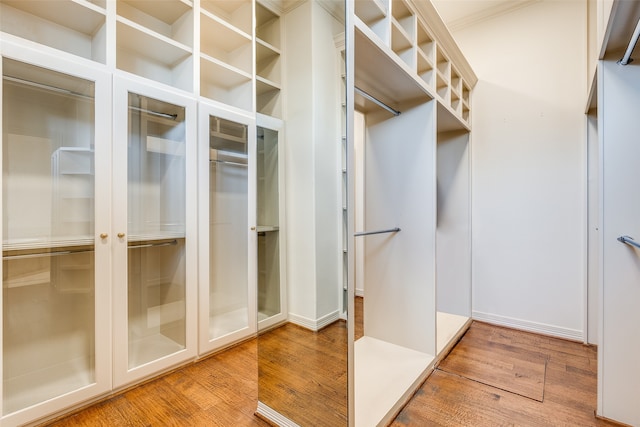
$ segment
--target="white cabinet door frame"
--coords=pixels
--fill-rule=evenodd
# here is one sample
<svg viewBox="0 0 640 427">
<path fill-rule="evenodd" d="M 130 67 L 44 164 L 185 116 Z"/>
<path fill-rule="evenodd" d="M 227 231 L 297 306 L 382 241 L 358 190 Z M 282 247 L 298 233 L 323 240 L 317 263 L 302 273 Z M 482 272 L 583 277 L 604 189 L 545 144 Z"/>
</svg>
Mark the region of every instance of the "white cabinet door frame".
<svg viewBox="0 0 640 427">
<path fill-rule="evenodd" d="M 229 345 L 242 339 L 255 334 L 257 325 L 256 286 L 256 249 L 257 239 L 255 231 L 256 212 L 256 135 L 255 116 L 232 111 L 200 100 L 198 127 L 199 131 L 198 144 L 198 159 L 199 181 L 198 191 L 199 209 L 199 298 L 199 353 L 202 355 Z M 210 334 L 210 314 L 211 310 L 210 289 L 210 180 L 209 172 L 210 146 L 209 121 L 210 117 L 216 117 L 247 126 L 247 162 L 248 178 L 247 222 L 246 226 L 248 250 L 247 255 L 247 326 L 212 338 Z"/>
<path fill-rule="evenodd" d="M 109 337 L 111 329 L 110 321 L 112 301 L 111 296 L 111 248 L 98 235 L 109 231 L 110 212 L 111 126 L 111 100 L 112 84 L 110 74 L 96 68 L 87 66 L 85 61 L 74 63 L 58 55 L 50 54 L 45 50 L 34 50 L 31 45 L 2 40 L 0 44 L 0 56 L 90 81 L 95 82 L 94 128 L 94 171 L 95 175 L 94 188 L 94 236 L 95 240 L 94 301 L 95 337 L 93 351 L 95 356 L 94 365 L 94 382 L 86 386 L 5 416 L 0 423 L 5 426 L 21 425 L 108 392 L 111 388 L 112 340 L 102 338 Z M 2 329 L 0 327 L 0 344 L 2 341 Z M 0 387 L 0 402 L 2 402 L 2 391 Z M 47 349 L 43 347 L 42 352 L 46 354 Z M 0 85 L 0 97 L 2 94 L 2 85 Z M 0 117 L 0 131 L 2 126 Z"/>
<path fill-rule="evenodd" d="M 196 100 L 170 88 L 163 89 L 158 85 L 150 85 L 141 79 L 116 75 L 114 79 L 113 109 L 114 113 L 113 174 L 113 217 L 111 233 L 108 239 L 111 243 L 113 252 L 114 304 L 113 317 L 114 355 L 114 389 L 151 376 L 196 357 L 197 353 L 196 333 L 197 323 L 197 212 L 196 208 L 197 182 L 196 151 Z M 129 368 L 128 341 L 128 237 L 118 238 L 119 233 L 128 233 L 128 178 L 127 174 L 128 138 L 128 93 L 133 93 L 185 108 L 185 153 L 186 158 L 185 195 L 185 314 L 185 345 L 183 349 L 133 368 Z M 153 313 L 149 313 L 149 318 L 153 318 Z"/>
</svg>

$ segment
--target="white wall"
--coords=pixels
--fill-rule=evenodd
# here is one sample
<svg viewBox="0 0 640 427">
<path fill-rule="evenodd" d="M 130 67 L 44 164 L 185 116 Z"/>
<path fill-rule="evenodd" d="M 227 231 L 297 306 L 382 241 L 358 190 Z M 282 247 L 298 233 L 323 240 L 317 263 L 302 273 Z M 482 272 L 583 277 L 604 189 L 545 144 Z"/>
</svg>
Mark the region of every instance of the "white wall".
<svg viewBox="0 0 640 427">
<path fill-rule="evenodd" d="M 478 319 L 573 339 L 583 339 L 585 332 L 584 297 L 586 277 L 586 153 L 584 138 L 584 114 L 586 87 L 586 3 L 568 0 L 545 0 L 458 31 L 454 36 L 479 78 L 472 100 L 473 264 L 473 316 Z"/>
</svg>

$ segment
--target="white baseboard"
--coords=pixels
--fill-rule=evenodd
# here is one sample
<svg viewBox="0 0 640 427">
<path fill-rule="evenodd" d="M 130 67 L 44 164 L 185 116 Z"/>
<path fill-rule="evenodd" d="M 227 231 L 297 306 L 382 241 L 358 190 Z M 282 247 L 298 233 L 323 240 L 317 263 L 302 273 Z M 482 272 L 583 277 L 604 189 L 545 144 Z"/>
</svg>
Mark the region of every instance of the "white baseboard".
<svg viewBox="0 0 640 427">
<path fill-rule="evenodd" d="M 312 319 L 302 316 L 290 313 L 288 321 L 297 325 L 313 331 L 317 331 L 330 324 L 340 319 L 340 310 L 337 310 L 318 319 Z"/>
<path fill-rule="evenodd" d="M 257 414 L 278 426 L 283 427 L 300 427 L 300 426 L 286 417 L 271 408 L 258 400 L 257 410 Z"/>
<path fill-rule="evenodd" d="M 482 321 L 493 324 L 536 333 L 577 341 L 584 342 L 584 335 L 583 331 L 556 326 L 503 316 L 475 311 L 474 310 L 471 317 L 475 320 Z"/>
</svg>

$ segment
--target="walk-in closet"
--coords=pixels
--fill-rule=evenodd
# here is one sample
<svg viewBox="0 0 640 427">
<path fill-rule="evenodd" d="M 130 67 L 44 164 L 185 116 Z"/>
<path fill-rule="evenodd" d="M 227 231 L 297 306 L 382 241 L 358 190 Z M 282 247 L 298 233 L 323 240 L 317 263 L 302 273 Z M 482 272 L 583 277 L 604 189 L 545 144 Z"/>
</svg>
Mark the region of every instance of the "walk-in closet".
<svg viewBox="0 0 640 427">
<path fill-rule="evenodd" d="M 0 0 L 2 283 L 0 424 L 7 427 L 41 425 L 129 390 L 230 349 L 253 347 L 243 357 L 255 364 L 256 410 L 248 415 L 282 426 L 371 427 L 389 424 L 470 326 L 472 319 L 598 346 L 598 416 L 640 425 L 637 401 L 640 373 L 634 360 L 640 341 L 630 324 L 637 318 L 640 205 L 631 191 L 638 177 L 634 126 L 637 110 L 638 65 L 633 52 L 640 30 L 640 5 L 634 0 L 512 0 L 461 2 L 405 0 Z M 485 8 L 461 19 L 462 3 Z M 209 405 L 207 387 L 198 395 Z"/>
</svg>

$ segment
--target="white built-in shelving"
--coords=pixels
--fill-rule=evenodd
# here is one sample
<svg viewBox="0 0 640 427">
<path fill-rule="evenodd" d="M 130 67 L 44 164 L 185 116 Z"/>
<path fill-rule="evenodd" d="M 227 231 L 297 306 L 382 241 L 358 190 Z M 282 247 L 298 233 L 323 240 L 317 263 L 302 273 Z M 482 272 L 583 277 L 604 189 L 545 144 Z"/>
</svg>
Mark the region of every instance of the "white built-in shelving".
<svg viewBox="0 0 640 427">
<path fill-rule="evenodd" d="M 159 3 L 155 2 L 132 0 L 118 0 L 116 7 L 116 39 L 117 43 L 116 56 L 116 65 L 119 69 L 176 87 L 189 92 L 193 90 L 193 5 L 190 1 L 172 0 Z"/>
<path fill-rule="evenodd" d="M 282 65 L 281 40 L 282 24 L 278 14 L 259 2 L 255 3 L 256 26 L 255 31 L 256 55 L 256 111 L 263 114 L 276 117 L 281 117 L 282 104 L 281 87 L 281 69 Z"/>
<path fill-rule="evenodd" d="M 354 426 L 384 425 L 390 422 L 411 395 L 470 323 L 470 254 L 469 169 L 470 96 L 477 79 L 431 3 L 408 0 L 363 0 L 354 2 L 354 58 L 353 87 L 347 88 L 354 93 L 353 159 L 348 159 L 353 197 L 353 222 L 362 221 L 362 229 L 373 233 L 354 237 L 351 243 L 360 250 L 361 256 L 354 256 L 348 276 L 352 279 L 363 278 L 360 290 L 364 297 L 364 336 L 354 343 Z M 398 227 L 398 232 L 384 232 Z"/>
<path fill-rule="evenodd" d="M 201 2 L 200 23 L 200 95 L 245 110 L 251 110 L 253 103 L 253 42 L 251 25 L 253 21 L 253 2 L 248 0 L 239 1 L 205 1 Z"/>
<path fill-rule="evenodd" d="M 89 1 L 83 0 L 52 2 L 51 6 L 45 5 L 41 2 L 16 0 L 1 0 L 0 5 L 0 26 L 2 32 L 94 61 L 106 64 L 106 0 Z"/>
<path fill-rule="evenodd" d="M 355 3 L 356 29 L 370 39 L 372 43 L 385 51 L 395 63 L 417 81 L 421 91 L 428 96 L 436 99 L 450 110 L 463 126 L 469 129 L 470 119 L 469 91 L 470 83 L 466 79 L 475 80 L 474 76 L 464 77 L 470 74 L 457 71 L 447 46 L 435 37 L 435 32 L 429 24 L 435 19 L 432 13 L 422 13 L 426 6 L 421 3 L 408 0 L 363 0 Z M 392 95 L 389 100 L 393 101 Z"/>
</svg>

